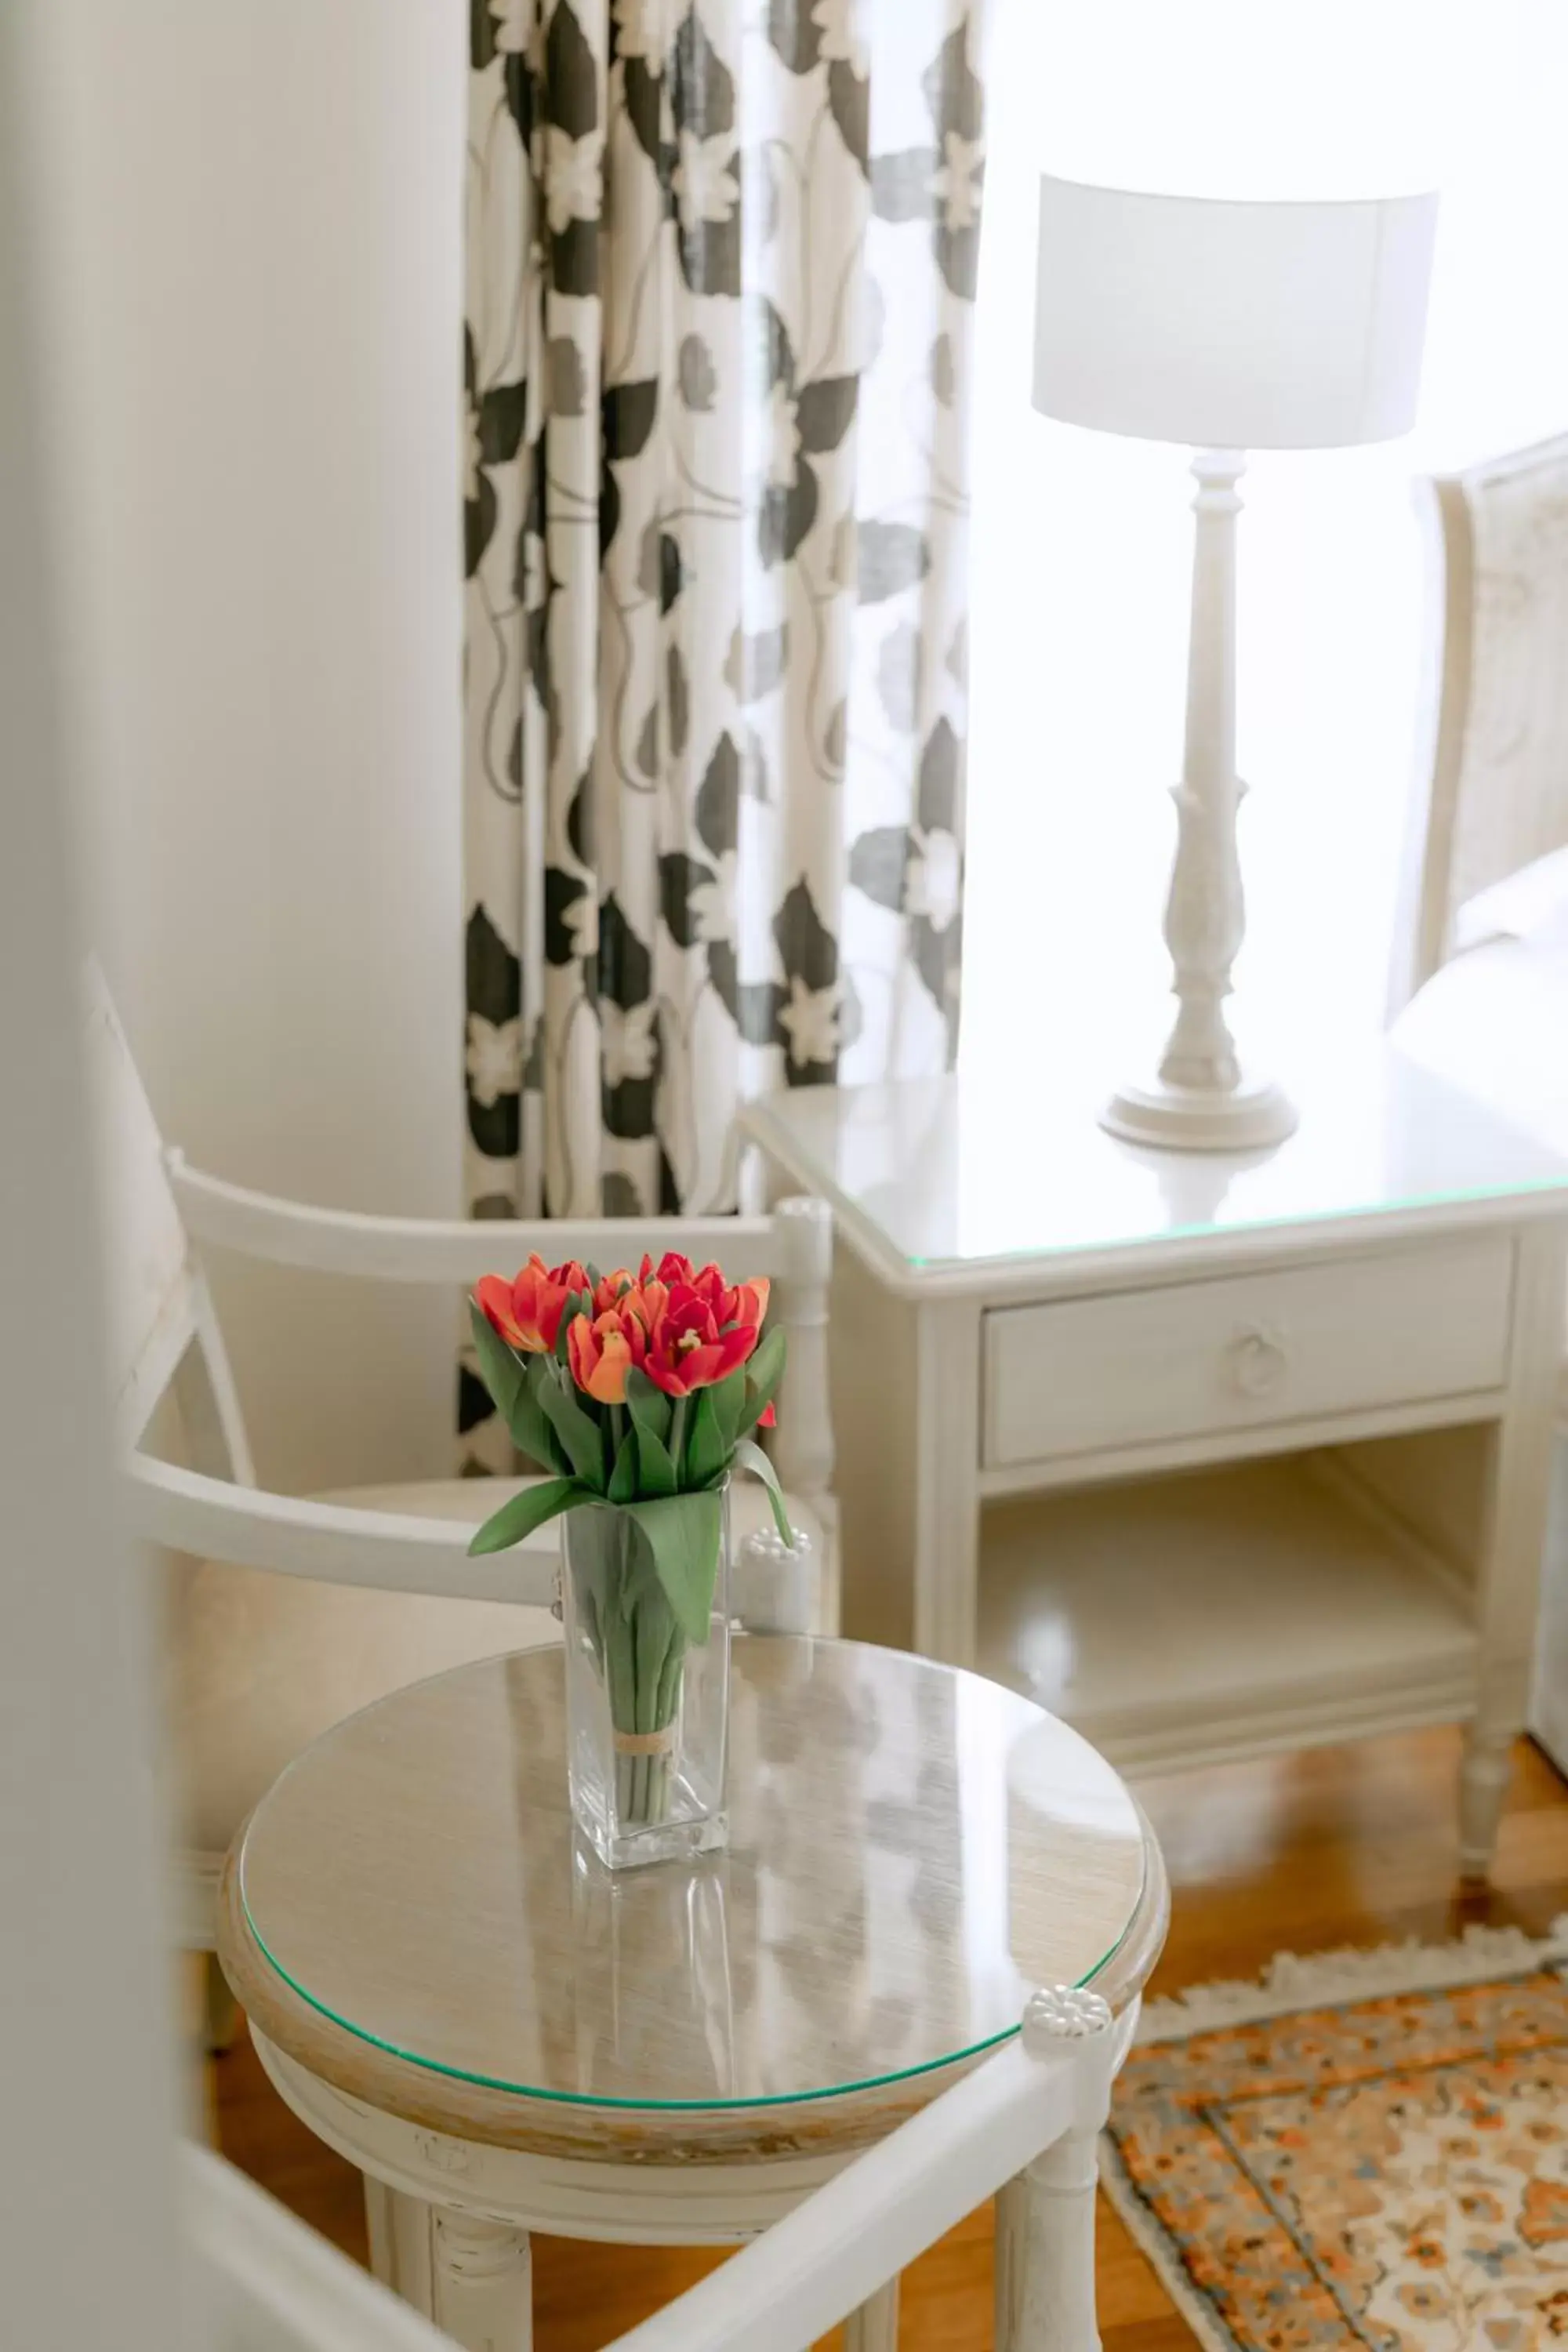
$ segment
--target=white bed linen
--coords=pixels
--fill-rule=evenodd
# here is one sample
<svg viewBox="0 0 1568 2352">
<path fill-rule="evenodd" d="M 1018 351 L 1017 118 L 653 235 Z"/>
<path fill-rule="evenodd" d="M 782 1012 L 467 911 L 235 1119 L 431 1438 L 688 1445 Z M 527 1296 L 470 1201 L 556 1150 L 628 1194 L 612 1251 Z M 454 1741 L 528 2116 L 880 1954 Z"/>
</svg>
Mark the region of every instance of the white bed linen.
<svg viewBox="0 0 1568 2352">
<path fill-rule="evenodd" d="M 1568 845 L 1543 856 L 1468 900 L 1459 909 L 1455 925 L 1455 945 L 1458 950 L 1468 950 L 1499 940 L 1514 939 L 1545 949 L 1568 947 Z"/>
<path fill-rule="evenodd" d="M 1394 1024 L 1393 1036 L 1410 1057 L 1487 1104 L 1512 1125 L 1568 1154 L 1568 936 L 1537 934 L 1533 939 L 1497 938 L 1452 960 L 1426 984 Z"/>
<path fill-rule="evenodd" d="M 1513 919 L 1529 937 L 1491 937 L 1454 959 L 1427 982 L 1394 1024 L 1393 1034 L 1412 1058 L 1481 1100 L 1515 1126 L 1568 1153 L 1568 928 L 1537 895 L 1535 902 L 1485 909 L 1500 922 Z M 1561 1770 L 1568 1775 L 1568 1433 L 1555 1446 L 1529 1721 L 1531 1729 Z M 1568 1428 L 1567 1372 L 1559 1390 L 1560 1418 Z"/>
</svg>

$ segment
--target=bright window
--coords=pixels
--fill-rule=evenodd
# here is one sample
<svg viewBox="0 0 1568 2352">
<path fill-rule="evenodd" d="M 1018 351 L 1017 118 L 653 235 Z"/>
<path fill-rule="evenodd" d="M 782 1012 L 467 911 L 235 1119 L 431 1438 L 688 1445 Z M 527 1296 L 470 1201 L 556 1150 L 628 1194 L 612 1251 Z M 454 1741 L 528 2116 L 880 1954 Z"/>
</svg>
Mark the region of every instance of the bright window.
<svg viewBox="0 0 1568 2352">
<path fill-rule="evenodd" d="M 1233 1008 L 1239 1037 L 1287 1077 L 1337 1036 L 1381 1024 L 1421 712 L 1427 561 L 1411 486 L 1417 473 L 1469 463 L 1568 427 L 1568 10 L 1560 0 L 1463 0 L 1452 12 L 1392 0 L 1238 1 L 1096 0 L 1093 9 L 1013 7 L 997 3 L 992 62 L 985 233 L 977 328 L 970 796 L 963 1058 L 966 1067 L 1082 1063 L 1099 1087 L 1128 1075 L 1162 1041 L 1170 1013 L 1159 924 L 1174 827 L 1166 791 L 1180 771 L 1190 545 L 1188 452 L 1062 427 L 1029 407 L 1036 174 L 1043 163 L 1077 176 L 1216 194 L 1374 194 L 1440 181 L 1443 191 L 1420 419 L 1409 440 L 1373 449 L 1252 457 L 1241 488 L 1238 766 L 1252 788 L 1240 820 L 1249 926 Z"/>
</svg>

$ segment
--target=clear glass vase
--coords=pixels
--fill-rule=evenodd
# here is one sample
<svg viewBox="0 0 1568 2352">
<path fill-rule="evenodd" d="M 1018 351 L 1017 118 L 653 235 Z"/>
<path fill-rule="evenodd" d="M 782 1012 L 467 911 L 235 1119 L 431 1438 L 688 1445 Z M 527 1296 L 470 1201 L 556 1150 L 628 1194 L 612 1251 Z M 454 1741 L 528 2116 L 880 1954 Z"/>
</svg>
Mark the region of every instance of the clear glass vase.
<svg viewBox="0 0 1568 2352">
<path fill-rule="evenodd" d="M 710 1852 L 725 1843 L 730 1655 L 730 1516 L 727 1492 L 721 1511 L 718 1570 L 707 1639 L 694 1644 L 681 1633 L 658 1580 L 647 1537 L 631 1513 L 608 1504 L 580 1504 L 562 1518 L 568 1763 L 571 1802 L 578 1830 L 606 1867 L 617 1869 Z"/>
</svg>

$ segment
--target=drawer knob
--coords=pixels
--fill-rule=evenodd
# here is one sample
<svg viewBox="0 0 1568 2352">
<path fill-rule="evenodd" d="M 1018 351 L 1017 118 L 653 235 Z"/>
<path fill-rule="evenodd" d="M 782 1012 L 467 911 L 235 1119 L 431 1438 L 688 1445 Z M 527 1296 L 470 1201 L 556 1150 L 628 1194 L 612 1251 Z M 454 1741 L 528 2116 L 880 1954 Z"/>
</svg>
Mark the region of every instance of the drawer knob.
<svg viewBox="0 0 1568 2352">
<path fill-rule="evenodd" d="M 1289 1364 L 1284 1335 L 1274 1328 L 1258 1325 L 1244 1328 L 1231 1342 L 1230 1358 L 1237 1386 L 1246 1396 L 1265 1398 L 1277 1391 L 1284 1380 Z"/>
</svg>

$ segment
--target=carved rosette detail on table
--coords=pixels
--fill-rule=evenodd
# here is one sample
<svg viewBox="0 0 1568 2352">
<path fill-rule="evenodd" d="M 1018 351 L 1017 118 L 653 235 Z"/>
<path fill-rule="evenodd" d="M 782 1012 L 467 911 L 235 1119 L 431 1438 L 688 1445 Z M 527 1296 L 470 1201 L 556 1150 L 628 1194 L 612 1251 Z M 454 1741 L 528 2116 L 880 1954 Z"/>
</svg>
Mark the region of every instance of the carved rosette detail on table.
<svg viewBox="0 0 1568 2352">
<path fill-rule="evenodd" d="M 419 2153 L 433 2168 L 447 2174 L 456 2175 L 467 2172 L 471 2166 L 472 2150 L 462 2141 L 427 2131 L 417 2131 L 415 2136 Z"/>
<path fill-rule="evenodd" d="M 1046 1987 L 1032 1993 L 1025 2008 L 1022 2023 L 1023 2047 L 1032 2055 L 1049 2055 L 1064 2042 L 1087 2040 L 1110 2032 L 1113 2013 L 1101 1995 L 1084 1988 Z"/>
</svg>

